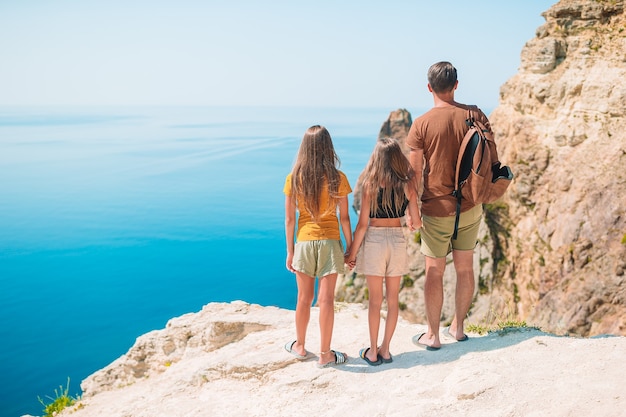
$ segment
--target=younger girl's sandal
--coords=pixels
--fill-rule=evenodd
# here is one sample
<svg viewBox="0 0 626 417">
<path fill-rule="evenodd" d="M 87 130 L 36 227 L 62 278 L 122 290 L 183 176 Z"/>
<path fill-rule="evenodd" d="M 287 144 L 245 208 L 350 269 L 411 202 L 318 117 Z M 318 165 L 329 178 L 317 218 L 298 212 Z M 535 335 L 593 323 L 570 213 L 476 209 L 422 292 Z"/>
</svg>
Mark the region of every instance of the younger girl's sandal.
<svg viewBox="0 0 626 417">
<path fill-rule="evenodd" d="M 335 360 L 322 364 L 317 363 L 317 367 L 320 368 L 324 368 L 339 365 L 341 365 L 347 362 L 347 357 L 348 356 L 343 353 L 337 351 L 331 350 L 335 356 Z"/>
<path fill-rule="evenodd" d="M 393 362 L 393 358 L 391 354 L 389 358 L 385 358 L 380 355 L 379 356 L 380 360 L 381 358 L 382 363 L 388 364 Z"/>
<path fill-rule="evenodd" d="M 389 358 L 385 358 L 381 355 L 379 353 L 379 358 L 381 359 L 382 363 L 387 364 L 391 363 L 393 362 L 393 358 L 390 352 L 389 354 Z M 378 348 L 379 352 L 380 350 L 380 345 Z"/>
<path fill-rule="evenodd" d="M 383 361 L 380 355 L 377 356 L 377 360 L 375 361 L 370 360 L 366 355 L 370 348 L 369 347 L 367 348 L 362 348 L 359 352 L 359 356 L 371 366 L 376 366 L 380 365 L 384 362 Z"/>
</svg>

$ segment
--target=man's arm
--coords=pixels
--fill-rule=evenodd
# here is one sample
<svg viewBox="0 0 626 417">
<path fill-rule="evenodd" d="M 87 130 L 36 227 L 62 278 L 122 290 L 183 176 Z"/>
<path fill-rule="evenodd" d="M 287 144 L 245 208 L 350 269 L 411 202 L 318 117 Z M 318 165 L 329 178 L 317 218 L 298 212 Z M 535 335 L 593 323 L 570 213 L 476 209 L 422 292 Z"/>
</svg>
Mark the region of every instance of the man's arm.
<svg viewBox="0 0 626 417">
<path fill-rule="evenodd" d="M 422 187 L 423 171 L 423 167 L 424 163 L 423 158 L 423 149 L 418 149 L 410 148 L 409 157 L 409 161 L 414 171 L 414 174 L 410 185 L 412 189 L 409 195 L 409 201 L 408 214 L 406 217 L 407 224 L 411 230 L 414 230 L 422 227 L 421 212 L 421 206 L 419 205 L 420 193 Z"/>
<path fill-rule="evenodd" d="M 417 195 L 419 200 L 420 193 L 422 185 L 423 173 L 423 167 L 424 163 L 423 158 L 423 149 L 415 149 L 411 148 L 409 154 L 409 161 L 414 171 L 413 186 Z"/>
</svg>

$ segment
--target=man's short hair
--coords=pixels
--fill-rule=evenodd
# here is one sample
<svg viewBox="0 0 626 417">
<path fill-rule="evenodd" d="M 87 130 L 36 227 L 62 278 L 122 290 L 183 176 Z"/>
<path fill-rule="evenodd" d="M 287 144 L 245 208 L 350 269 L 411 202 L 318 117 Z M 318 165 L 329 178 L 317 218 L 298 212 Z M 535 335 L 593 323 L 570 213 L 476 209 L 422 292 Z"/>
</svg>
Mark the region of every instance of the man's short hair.
<svg viewBox="0 0 626 417">
<path fill-rule="evenodd" d="M 439 93 L 451 91 L 454 87 L 457 81 L 457 69 L 449 62 L 443 61 L 434 64 L 429 68 L 427 76 L 428 76 L 428 81 L 433 91 Z"/>
</svg>

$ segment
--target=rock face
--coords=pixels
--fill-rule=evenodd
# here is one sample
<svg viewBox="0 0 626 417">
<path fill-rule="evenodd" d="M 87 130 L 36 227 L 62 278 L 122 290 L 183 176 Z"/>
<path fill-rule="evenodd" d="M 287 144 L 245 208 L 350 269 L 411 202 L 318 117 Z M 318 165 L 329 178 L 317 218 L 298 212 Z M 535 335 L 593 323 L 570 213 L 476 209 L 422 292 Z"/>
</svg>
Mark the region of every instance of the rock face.
<svg viewBox="0 0 626 417">
<path fill-rule="evenodd" d="M 499 320 L 522 320 L 554 333 L 588 336 L 602 334 L 626 334 L 626 108 L 626 18 L 623 1 L 562 0 L 543 14 L 546 21 L 522 50 L 520 71 L 502 86 L 500 104 L 490 116 L 502 161 L 511 167 L 517 177 L 501 202 L 485 206 L 485 217 L 475 255 L 476 297 L 470 315 L 470 323 Z M 422 295 L 424 270 L 422 257 L 418 253 L 418 235 L 410 235 L 413 273 L 405 279 L 400 298 L 404 308 L 402 315 L 409 320 L 425 321 Z M 398 110 L 384 123 L 380 133 L 404 142 L 411 118 L 405 110 Z M 364 278 L 350 274 L 336 290 L 339 300 L 358 301 L 366 298 Z M 442 321 L 449 321 L 453 312 L 454 269 L 450 262 L 444 278 L 446 285 Z"/>
<path fill-rule="evenodd" d="M 546 21 L 522 50 L 520 71 L 502 86 L 500 104 L 491 116 L 502 159 L 511 165 L 517 177 L 505 198 L 508 237 L 504 253 L 506 264 L 502 275 L 489 286 L 499 295 L 493 302 L 495 308 L 509 307 L 520 317 L 549 331 L 583 335 L 626 334 L 626 171 L 626 40 L 626 18 L 623 1 L 562 0 L 544 13 Z"/>
</svg>

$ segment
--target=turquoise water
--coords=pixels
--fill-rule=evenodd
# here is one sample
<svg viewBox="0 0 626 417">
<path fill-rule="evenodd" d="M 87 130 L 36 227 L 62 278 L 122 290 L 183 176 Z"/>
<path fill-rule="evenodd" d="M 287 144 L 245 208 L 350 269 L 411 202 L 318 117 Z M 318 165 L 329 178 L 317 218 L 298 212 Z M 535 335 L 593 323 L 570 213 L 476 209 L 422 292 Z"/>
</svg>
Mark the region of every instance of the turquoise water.
<svg viewBox="0 0 626 417">
<path fill-rule="evenodd" d="M 54 396 L 54 389 L 70 380 L 70 394 L 80 393 L 79 382 L 126 352 L 140 334 L 164 327 L 169 318 L 200 310 L 208 302 L 239 300 L 294 309 L 296 288 L 293 276 L 284 268 L 283 185 L 306 127 L 317 123 L 327 125 L 352 186 L 368 158 L 380 128 L 391 109 L 239 108 L 0 108 L 0 346 L 0 417 L 12 417 L 24 414 L 42 415 L 37 396 Z"/>
</svg>

